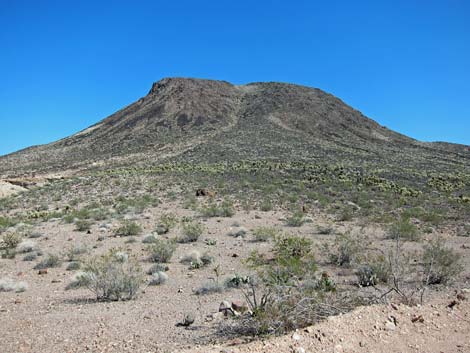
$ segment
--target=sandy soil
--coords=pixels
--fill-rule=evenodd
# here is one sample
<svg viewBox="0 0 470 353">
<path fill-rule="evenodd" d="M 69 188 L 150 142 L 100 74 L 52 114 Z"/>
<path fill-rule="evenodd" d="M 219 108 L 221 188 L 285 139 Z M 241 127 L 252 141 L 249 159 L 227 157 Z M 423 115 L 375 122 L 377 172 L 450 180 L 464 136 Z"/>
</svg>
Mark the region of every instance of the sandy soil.
<svg viewBox="0 0 470 353">
<path fill-rule="evenodd" d="M 398 311 L 388 306 L 364 307 L 341 317 L 336 317 L 307 330 L 298 332 L 299 337 L 288 336 L 245 344 L 243 338 L 221 344 L 221 339 L 214 334 L 218 319 L 212 318 L 222 300 L 237 300 L 242 295 L 236 290 L 202 296 L 194 295 L 193 290 L 215 279 L 213 265 L 221 265 L 221 282 L 230 275 L 247 273 L 241 260 L 247 257 L 254 248 L 267 253 L 273 244 L 251 242 L 250 230 L 260 226 L 273 226 L 293 234 L 303 235 L 319 242 L 335 236 L 317 234 L 315 227 L 329 223 L 326 215 L 310 214 L 315 221 L 298 228 L 288 228 L 283 225 L 283 214 L 278 212 L 238 211 L 235 216 L 228 218 L 210 218 L 203 221 L 207 230 L 198 242 L 179 246 L 169 265 L 169 281 L 164 285 L 145 288 L 136 300 L 124 302 L 96 302 L 92 293 L 84 289 L 64 291 L 73 273 L 66 270 L 66 261 L 59 268 L 50 268 L 45 276 L 32 269 L 36 262 L 23 261 L 20 254 L 14 259 L 0 259 L 0 277 L 26 282 L 29 287 L 24 293 L 0 292 L 0 353 L 28 352 L 32 353 L 77 352 L 220 352 L 444 352 L 470 352 L 470 306 L 468 301 L 463 301 L 450 310 L 446 305 L 455 297 L 455 293 L 444 292 L 434 298 L 433 302 L 422 307 L 399 306 Z M 54 220 L 40 224 L 33 230 L 44 235 L 35 240 L 44 253 L 64 254 L 71 245 L 82 244 L 88 246 L 91 254 L 105 253 L 110 248 L 120 247 L 138 257 L 145 269 L 153 265 L 146 260 L 145 244 L 140 241 L 154 229 L 161 214 L 172 211 L 179 217 L 197 215 L 192 211 L 184 210 L 176 202 L 147 210 L 134 218 L 145 229 L 134 244 L 126 244 L 126 237 L 113 237 L 113 230 L 120 224 L 116 219 L 94 225 L 90 234 L 76 231 L 73 225 Z M 196 249 L 202 253 L 207 252 L 215 259 L 214 264 L 206 268 L 191 270 L 179 260 L 186 254 Z M 336 231 L 342 231 L 351 227 L 383 238 L 377 228 L 364 229 L 362 225 L 346 224 L 335 224 Z M 175 326 L 187 313 L 195 314 L 196 321 L 189 329 Z M 226 234 L 240 225 L 248 230 L 247 238 L 235 238 Z M 343 271 L 331 270 L 338 283 L 349 280 Z M 398 323 L 392 330 L 387 323 L 393 315 Z M 423 322 L 412 323 L 411 318 L 423 315 Z M 174 229 L 165 237 L 179 236 L 179 229 Z M 217 245 L 206 245 L 205 239 L 217 240 Z M 459 236 L 458 242 L 468 241 Z"/>
<path fill-rule="evenodd" d="M 26 189 L 20 186 L 14 185 L 10 183 L 2 181 L 0 181 L 0 198 L 3 198 L 26 190 Z"/>
<path fill-rule="evenodd" d="M 204 353 L 227 352 L 239 353 L 244 352 L 259 352 L 300 353 L 305 352 L 364 353 L 368 352 L 383 353 L 389 352 L 452 353 L 458 353 L 470 352 L 470 304 L 468 300 L 460 301 L 452 308 L 448 308 L 453 299 L 449 298 L 437 300 L 422 306 L 412 307 L 401 305 L 378 305 L 359 308 L 352 312 L 338 317 L 332 317 L 326 321 L 289 335 L 243 344 L 233 341 L 223 346 L 211 347 L 200 347 L 183 352 L 206 352 Z M 470 291 L 466 290 L 467 296 Z"/>
</svg>

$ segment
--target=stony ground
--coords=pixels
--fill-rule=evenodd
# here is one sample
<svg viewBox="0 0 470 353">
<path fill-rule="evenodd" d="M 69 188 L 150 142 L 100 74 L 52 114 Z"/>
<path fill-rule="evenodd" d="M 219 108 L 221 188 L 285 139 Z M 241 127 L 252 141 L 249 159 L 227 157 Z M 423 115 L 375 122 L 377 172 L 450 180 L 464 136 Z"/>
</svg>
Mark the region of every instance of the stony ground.
<svg viewBox="0 0 470 353">
<path fill-rule="evenodd" d="M 470 304 L 469 300 L 460 301 L 450 309 L 449 305 L 454 301 L 453 295 L 447 298 L 433 301 L 422 306 L 412 307 L 401 305 L 377 305 L 366 307 L 361 307 L 350 313 L 336 317 L 332 317 L 326 321 L 282 337 L 273 338 L 246 343 L 236 340 L 217 347 L 197 347 L 183 352 L 205 352 L 209 353 L 224 352 L 240 353 L 245 352 L 267 352 L 292 353 L 315 352 L 349 353 L 372 352 L 380 353 L 391 352 L 462 353 L 470 351 Z M 467 289 L 466 294 L 470 294 Z"/>
<path fill-rule="evenodd" d="M 161 215 L 171 212 L 179 219 L 193 217 L 204 224 L 205 232 L 197 242 L 179 245 L 168 266 L 169 281 L 163 285 L 145 287 L 136 300 L 121 302 L 97 302 L 92 293 L 84 289 L 66 291 L 65 287 L 71 280 L 74 271 L 66 271 L 67 261 L 41 275 L 33 267 L 38 261 L 24 261 L 19 253 L 14 259 L 0 259 L 0 277 L 27 283 L 26 292 L 0 292 L 0 313 L 1 353 L 32 352 L 224 352 L 469 352 L 470 318 L 469 289 L 469 237 L 456 237 L 447 228 L 425 236 L 424 240 L 441 235 L 464 257 L 465 269 L 458 284 L 448 289 L 431 290 L 426 296 L 426 305 L 417 307 L 378 305 L 358 308 L 353 312 L 327 320 L 314 326 L 283 337 L 258 339 L 250 343 L 251 338 L 226 339 L 217 335 L 217 328 L 224 319 L 217 314 L 220 302 L 243 299 L 241 293 L 235 289 L 207 295 L 195 295 L 194 290 L 214 281 L 222 281 L 234 274 L 246 274 L 248 270 L 243 262 L 255 248 L 262 253 L 268 253 L 273 242 L 253 242 L 252 230 L 258 227 L 271 226 L 282 232 L 307 237 L 315 242 L 321 271 L 327 270 L 339 285 L 354 286 L 354 270 L 334 267 L 324 262 L 321 244 L 332 241 L 336 234 L 348 231 L 354 234 L 367 235 L 379 246 L 385 247 L 390 241 L 384 239 L 384 231 L 377 225 L 365 225 L 360 220 L 336 222 L 334 217 L 311 208 L 306 216 L 312 220 L 299 227 L 286 227 L 285 222 L 286 213 L 282 211 L 243 211 L 239 206 L 232 217 L 200 218 L 196 211 L 183 209 L 180 202 L 166 202 L 137 214 L 130 214 L 125 216 L 141 225 L 143 230 L 134 243 L 127 242 L 128 237 L 114 237 L 114 231 L 123 220 L 109 219 L 92 225 L 90 234 L 77 231 L 74 224 L 66 224 L 58 218 L 35 224 L 32 231 L 43 236 L 32 239 L 44 253 L 65 254 L 70 247 L 81 244 L 89 250 L 83 257 L 105 253 L 112 248 L 119 248 L 136 257 L 145 269 L 150 267 L 142 240 L 153 231 Z M 208 267 L 192 270 L 180 262 L 183 256 L 195 250 L 212 255 L 214 262 Z M 195 323 L 188 328 L 176 326 L 188 312 L 195 316 Z M 181 230 L 178 225 L 162 238 L 174 238 L 180 236 Z M 245 237 L 234 237 L 227 234 L 244 228 L 247 232 Z M 332 234 L 319 234 L 318 228 L 333 225 Z M 448 307 L 458 292 L 460 299 L 452 308 Z M 214 266 L 219 266 L 220 276 L 215 276 Z M 417 247 L 416 243 L 407 243 L 410 248 Z"/>
</svg>

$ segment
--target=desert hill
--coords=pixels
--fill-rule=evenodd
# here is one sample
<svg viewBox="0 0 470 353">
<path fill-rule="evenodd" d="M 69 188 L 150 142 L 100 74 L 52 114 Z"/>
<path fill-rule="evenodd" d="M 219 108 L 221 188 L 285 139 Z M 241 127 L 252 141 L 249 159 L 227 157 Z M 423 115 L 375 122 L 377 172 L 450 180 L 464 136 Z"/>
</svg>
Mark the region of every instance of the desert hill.
<svg viewBox="0 0 470 353">
<path fill-rule="evenodd" d="M 252 83 L 238 86 L 222 81 L 182 78 L 165 78 L 153 84 L 147 95 L 94 125 L 74 135 L 46 145 L 35 146 L 4 156 L 0 158 L 0 175 L 11 177 L 36 172 L 50 172 L 95 166 L 112 166 L 145 165 L 171 161 L 192 162 L 211 162 L 259 159 L 295 160 L 362 165 L 366 163 L 395 165 L 400 168 L 418 168 L 422 170 L 445 170 L 452 166 L 468 166 L 470 155 L 466 146 L 443 143 L 423 143 L 383 127 L 335 97 L 319 89 L 283 83 L 266 82 Z"/>
</svg>

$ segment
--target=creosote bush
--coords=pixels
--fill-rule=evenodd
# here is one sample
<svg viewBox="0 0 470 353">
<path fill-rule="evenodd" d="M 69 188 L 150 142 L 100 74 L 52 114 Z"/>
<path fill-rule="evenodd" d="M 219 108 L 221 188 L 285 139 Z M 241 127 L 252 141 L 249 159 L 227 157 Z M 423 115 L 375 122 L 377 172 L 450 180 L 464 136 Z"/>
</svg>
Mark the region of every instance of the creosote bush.
<svg viewBox="0 0 470 353">
<path fill-rule="evenodd" d="M 287 226 L 292 227 L 298 227 L 302 226 L 305 222 L 305 218 L 303 212 L 299 211 L 297 211 L 293 213 L 288 217 L 287 217 L 285 222 Z"/>
<path fill-rule="evenodd" d="M 456 277 L 463 269 L 460 263 L 460 256 L 454 251 L 444 245 L 444 241 L 441 239 L 437 239 L 432 241 L 424 246 L 423 262 L 424 266 L 425 280 L 425 284 L 447 284 L 456 281 Z"/>
<path fill-rule="evenodd" d="M 259 227 L 253 230 L 253 241 L 258 242 L 266 242 L 270 240 L 275 238 L 278 234 L 278 232 L 275 228 L 271 227 Z"/>
<path fill-rule="evenodd" d="M 398 238 L 402 240 L 415 241 L 419 239 L 419 235 L 417 227 L 406 218 L 403 218 L 396 222 L 391 225 L 388 231 L 388 237 L 391 239 L 396 239 Z"/>
<path fill-rule="evenodd" d="M 247 261 L 248 265 L 257 272 L 252 276 L 236 278 L 236 283 L 244 295 L 250 309 L 248 313 L 238 319 L 227 324 L 222 324 L 222 331 L 229 334 L 255 335 L 274 334 L 281 334 L 291 330 L 307 326 L 325 317 L 345 312 L 353 307 L 347 296 L 343 296 L 337 291 L 335 282 L 324 272 L 319 279 L 315 276 L 317 267 L 313 253 L 312 244 L 309 239 L 293 236 L 284 235 L 276 237 L 273 249 L 274 257 L 268 260 L 255 251 L 251 255 Z M 355 297 L 349 295 L 350 299 Z"/>
<path fill-rule="evenodd" d="M 156 285 L 160 285 L 166 283 L 168 279 L 168 275 L 164 272 L 161 271 L 153 273 L 149 281 L 149 285 L 155 286 Z"/>
<path fill-rule="evenodd" d="M 134 222 L 130 221 L 125 221 L 115 232 L 116 237 L 117 236 L 134 236 L 139 234 L 143 231 L 142 230 L 141 226 Z"/>
<path fill-rule="evenodd" d="M 34 266 L 34 269 L 38 270 L 43 269 L 58 267 L 61 265 L 61 261 L 59 256 L 54 254 L 47 254 L 43 260 L 38 263 Z"/>
<path fill-rule="evenodd" d="M 65 289 L 86 288 L 93 292 L 98 300 L 113 301 L 134 299 L 137 295 L 140 287 L 144 282 L 144 278 L 142 270 L 137 261 L 121 255 L 119 250 L 112 249 L 106 255 L 94 257 L 83 266 L 83 270 L 76 274 L 71 282 Z"/>
<path fill-rule="evenodd" d="M 367 241 L 365 237 L 353 237 L 350 233 L 337 235 L 332 246 L 325 245 L 325 249 L 327 254 L 328 254 L 329 262 L 338 266 L 343 267 L 349 267 L 354 264 L 360 263 L 363 255 L 363 251 L 367 245 Z"/>
<path fill-rule="evenodd" d="M 91 221 L 83 219 L 79 219 L 75 221 L 75 224 L 76 230 L 81 232 L 85 232 L 90 230 L 93 223 Z"/>
<path fill-rule="evenodd" d="M 206 206 L 201 208 L 200 213 L 201 213 L 203 217 L 230 217 L 234 215 L 235 211 L 232 200 L 224 200 L 221 204 L 217 204 L 213 202 Z"/>
<path fill-rule="evenodd" d="M 172 256 L 176 249 L 177 246 L 174 240 L 157 239 L 153 244 L 151 244 L 147 247 L 147 251 L 149 254 L 149 260 L 153 262 L 160 263 L 165 263 L 169 262 Z"/>
<path fill-rule="evenodd" d="M 199 223 L 189 222 L 184 222 L 182 226 L 182 231 L 183 235 L 178 240 L 178 242 L 183 243 L 187 243 L 196 242 L 202 234 L 204 231 L 204 227 L 203 225 Z"/>
</svg>

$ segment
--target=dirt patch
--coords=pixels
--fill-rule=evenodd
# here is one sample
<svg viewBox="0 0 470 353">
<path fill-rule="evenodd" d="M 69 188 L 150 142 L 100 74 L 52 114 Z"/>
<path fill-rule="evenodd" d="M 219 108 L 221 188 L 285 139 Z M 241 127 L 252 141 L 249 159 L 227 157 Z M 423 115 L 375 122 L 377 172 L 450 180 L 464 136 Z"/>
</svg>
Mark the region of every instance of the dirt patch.
<svg viewBox="0 0 470 353">
<path fill-rule="evenodd" d="M 8 182 L 2 181 L 0 181 L 0 198 L 8 197 L 8 196 L 16 194 L 23 191 L 26 191 L 27 189 L 21 186 L 12 184 Z"/>
</svg>

